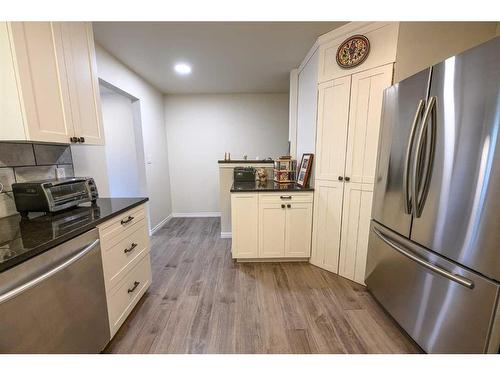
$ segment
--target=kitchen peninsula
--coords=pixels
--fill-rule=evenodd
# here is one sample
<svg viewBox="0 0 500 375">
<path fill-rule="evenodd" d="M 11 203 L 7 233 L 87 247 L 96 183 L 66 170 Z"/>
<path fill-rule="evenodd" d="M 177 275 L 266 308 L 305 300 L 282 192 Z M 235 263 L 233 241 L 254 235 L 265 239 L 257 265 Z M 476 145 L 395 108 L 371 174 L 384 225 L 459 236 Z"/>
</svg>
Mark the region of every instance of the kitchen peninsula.
<svg viewBox="0 0 500 375">
<path fill-rule="evenodd" d="M 288 184 L 280 184 L 269 180 L 265 182 L 234 182 L 231 189 L 232 253 L 232 258 L 241 261 L 306 261 L 311 256 L 311 236 L 313 204 L 313 189 L 308 187 L 302 188 L 294 183 Z"/>
</svg>

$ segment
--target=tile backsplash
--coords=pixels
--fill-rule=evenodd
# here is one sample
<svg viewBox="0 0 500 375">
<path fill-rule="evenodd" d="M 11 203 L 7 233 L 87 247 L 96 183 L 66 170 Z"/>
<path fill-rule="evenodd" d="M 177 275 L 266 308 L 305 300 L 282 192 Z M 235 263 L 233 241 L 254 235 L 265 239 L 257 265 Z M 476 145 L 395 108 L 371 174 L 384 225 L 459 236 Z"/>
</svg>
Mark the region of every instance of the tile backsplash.
<svg viewBox="0 0 500 375">
<path fill-rule="evenodd" d="M 66 145 L 41 144 L 33 143 L 22 143 L 0 142 L 0 217 L 10 216 L 17 213 L 14 202 L 11 185 L 15 182 L 21 182 L 56 178 L 56 168 L 60 167 L 64 168 L 66 177 L 74 176 L 73 163 L 70 146 Z"/>
</svg>

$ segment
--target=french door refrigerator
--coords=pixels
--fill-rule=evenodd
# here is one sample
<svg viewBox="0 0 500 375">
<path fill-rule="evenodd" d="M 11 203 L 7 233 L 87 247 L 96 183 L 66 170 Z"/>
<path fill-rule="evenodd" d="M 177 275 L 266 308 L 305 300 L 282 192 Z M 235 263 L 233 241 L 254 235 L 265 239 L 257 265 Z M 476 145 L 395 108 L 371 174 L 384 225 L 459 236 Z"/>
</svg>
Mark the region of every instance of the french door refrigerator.
<svg viewBox="0 0 500 375">
<path fill-rule="evenodd" d="M 499 351 L 500 333 L 499 293 L 500 267 L 500 36 L 486 43 L 448 59 L 394 85 L 385 91 L 367 262 L 366 285 L 372 294 L 424 351 L 431 353 L 482 353 Z"/>
</svg>

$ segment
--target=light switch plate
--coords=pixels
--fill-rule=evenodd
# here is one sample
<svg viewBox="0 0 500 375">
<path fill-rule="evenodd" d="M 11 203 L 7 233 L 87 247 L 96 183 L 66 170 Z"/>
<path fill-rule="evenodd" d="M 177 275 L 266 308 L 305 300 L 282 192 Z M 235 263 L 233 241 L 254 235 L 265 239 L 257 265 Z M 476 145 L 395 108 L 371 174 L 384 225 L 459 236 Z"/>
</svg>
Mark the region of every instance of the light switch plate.
<svg viewBox="0 0 500 375">
<path fill-rule="evenodd" d="M 65 168 L 61 167 L 57 167 L 59 168 L 56 168 L 56 178 L 59 179 L 64 178 L 66 177 L 65 172 Z"/>
</svg>

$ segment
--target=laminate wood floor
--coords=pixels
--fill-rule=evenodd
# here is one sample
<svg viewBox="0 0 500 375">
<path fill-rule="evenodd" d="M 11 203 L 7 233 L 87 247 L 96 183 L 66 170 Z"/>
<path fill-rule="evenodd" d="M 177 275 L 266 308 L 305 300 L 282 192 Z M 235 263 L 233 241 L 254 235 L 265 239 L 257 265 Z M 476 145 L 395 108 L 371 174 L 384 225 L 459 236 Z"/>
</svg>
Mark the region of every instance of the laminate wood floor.
<svg viewBox="0 0 500 375">
<path fill-rule="evenodd" d="M 364 287 L 306 263 L 235 263 L 231 258 L 230 249 L 231 239 L 220 239 L 219 218 L 174 218 L 152 236 L 151 258 L 153 277 L 152 285 L 106 349 L 105 353 L 417 353 L 421 350 L 408 338 L 374 300 Z"/>
</svg>

